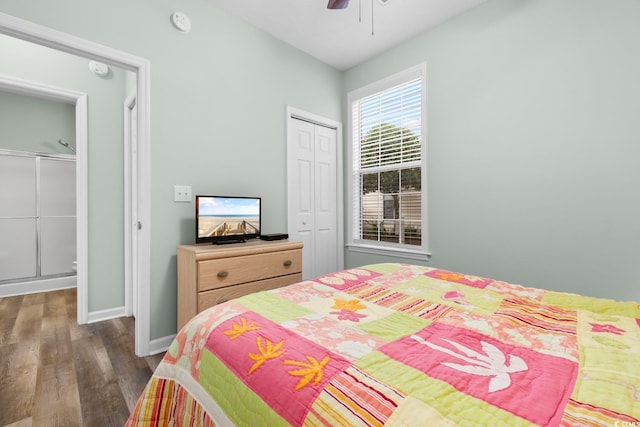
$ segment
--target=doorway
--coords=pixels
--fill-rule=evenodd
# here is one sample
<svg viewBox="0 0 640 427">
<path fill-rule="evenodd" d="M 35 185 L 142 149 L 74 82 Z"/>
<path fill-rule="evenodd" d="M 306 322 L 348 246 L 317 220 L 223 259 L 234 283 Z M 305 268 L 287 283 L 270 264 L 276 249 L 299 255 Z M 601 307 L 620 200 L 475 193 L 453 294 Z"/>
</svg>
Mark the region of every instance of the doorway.
<svg viewBox="0 0 640 427">
<path fill-rule="evenodd" d="M 5 14 L 0 12 L 0 33 L 78 56 L 116 66 L 136 73 L 136 79 L 138 162 L 139 177 L 137 185 L 138 205 L 138 221 L 141 226 L 136 232 L 138 240 L 137 253 L 139 272 L 134 276 L 138 279 L 137 318 L 135 324 L 135 353 L 139 356 L 150 355 L 150 255 L 149 204 L 149 137 L 150 121 L 149 116 L 150 94 L 150 65 L 148 60 L 95 43 Z M 83 165 L 80 159 L 87 154 L 78 145 L 77 158 L 77 189 L 78 210 L 85 209 L 84 215 L 78 214 L 77 228 L 78 244 L 78 323 L 86 323 L 88 316 L 88 294 L 89 290 L 87 268 L 88 251 L 87 194 L 87 180 L 81 181 L 81 177 L 86 177 L 87 171 L 86 160 Z M 86 96 L 83 101 L 77 101 L 75 106 L 82 105 L 86 111 Z M 84 129 L 78 129 L 78 133 L 87 136 L 86 122 Z M 125 236 L 125 240 L 130 240 L 132 236 Z"/>
<path fill-rule="evenodd" d="M 288 231 L 290 238 L 303 241 L 303 281 L 331 272 L 343 269 L 344 261 L 342 151 L 342 125 L 338 122 L 303 111 L 289 107 L 287 111 L 287 135 Z"/>
<path fill-rule="evenodd" d="M 76 174 L 75 178 L 76 188 L 76 245 L 77 267 L 77 297 L 78 301 L 77 308 L 78 323 L 87 323 L 88 310 L 86 286 L 87 274 L 86 268 L 87 262 L 87 231 L 86 226 L 87 210 L 86 203 L 87 199 L 86 156 L 87 132 L 87 99 L 86 94 L 62 88 L 0 75 L 0 90 L 33 97 L 69 103 L 75 106 L 76 151 L 75 162 Z"/>
</svg>

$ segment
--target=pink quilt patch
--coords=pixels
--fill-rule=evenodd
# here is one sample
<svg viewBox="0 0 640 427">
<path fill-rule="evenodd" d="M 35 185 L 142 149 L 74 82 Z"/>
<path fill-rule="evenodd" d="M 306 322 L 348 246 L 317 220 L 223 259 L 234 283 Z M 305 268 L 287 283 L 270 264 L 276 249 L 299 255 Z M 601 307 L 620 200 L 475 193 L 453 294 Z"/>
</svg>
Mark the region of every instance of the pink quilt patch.
<svg viewBox="0 0 640 427">
<path fill-rule="evenodd" d="M 218 325 L 210 335 L 205 346 L 276 412 L 293 425 L 301 425 L 309 408 L 327 383 L 352 364 L 340 356 L 253 312 L 245 312 Z"/>
<path fill-rule="evenodd" d="M 353 269 L 345 270 L 335 273 L 325 275 L 313 280 L 315 281 L 339 290 L 345 290 L 354 286 L 362 283 L 373 278 L 381 276 L 381 274 L 373 271 L 360 268 L 355 268 Z"/>
<path fill-rule="evenodd" d="M 609 324 L 589 323 L 591 327 L 591 331 L 595 333 L 606 333 L 618 335 L 623 335 L 626 331 L 617 327 L 614 325 Z"/>
<path fill-rule="evenodd" d="M 466 285 L 471 286 L 477 288 L 483 289 L 490 284 L 494 282 L 494 280 L 474 276 L 466 275 L 445 270 L 437 269 L 433 269 L 433 270 L 426 272 L 425 276 L 431 277 L 442 280 Z"/>
<path fill-rule="evenodd" d="M 381 352 L 434 378 L 447 382 L 459 391 L 485 401 L 539 425 L 559 425 L 564 408 L 572 392 L 576 380 L 577 364 L 568 360 L 539 353 L 526 348 L 510 345 L 470 330 L 441 324 L 432 324 L 417 333 L 381 347 Z"/>
</svg>

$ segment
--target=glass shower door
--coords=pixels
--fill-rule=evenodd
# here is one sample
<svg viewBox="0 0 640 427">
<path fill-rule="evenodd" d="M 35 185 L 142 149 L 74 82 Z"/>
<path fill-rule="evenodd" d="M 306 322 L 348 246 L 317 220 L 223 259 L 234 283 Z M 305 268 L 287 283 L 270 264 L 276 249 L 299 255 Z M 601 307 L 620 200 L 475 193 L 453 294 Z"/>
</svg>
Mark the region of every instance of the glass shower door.
<svg viewBox="0 0 640 427">
<path fill-rule="evenodd" d="M 37 250 L 37 212 L 36 189 L 36 158 L 11 155 L 0 155 L 0 281 L 23 278 L 36 277 L 38 273 Z"/>
<path fill-rule="evenodd" d="M 76 203 L 75 161 L 50 158 L 41 158 L 39 168 L 40 174 L 39 199 L 41 276 L 47 276 L 68 273 L 72 273 L 72 264 L 76 259 Z"/>
<path fill-rule="evenodd" d="M 4 282 L 28 281 L 37 279 L 74 274 L 72 264 L 76 259 L 76 206 L 75 159 L 68 157 L 58 158 L 51 156 L 17 152 L 2 152 L 0 156 L 0 285 Z"/>
</svg>

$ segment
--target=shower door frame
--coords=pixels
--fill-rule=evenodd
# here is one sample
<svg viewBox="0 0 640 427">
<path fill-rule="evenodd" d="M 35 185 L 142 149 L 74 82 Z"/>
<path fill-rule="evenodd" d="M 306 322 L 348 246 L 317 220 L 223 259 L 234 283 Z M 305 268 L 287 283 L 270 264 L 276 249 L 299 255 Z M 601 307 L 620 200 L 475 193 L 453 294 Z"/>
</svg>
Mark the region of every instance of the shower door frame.
<svg viewBox="0 0 640 427">
<path fill-rule="evenodd" d="M 40 208 L 40 166 L 43 159 L 50 159 L 61 161 L 73 162 L 75 170 L 76 160 L 75 155 L 52 153 L 31 152 L 0 148 L 0 155 L 34 159 L 35 179 L 36 186 L 35 190 L 36 198 L 36 211 L 33 218 L 35 220 L 36 234 L 35 272 L 34 276 L 18 277 L 4 280 L 0 280 L 0 298 L 7 296 L 76 287 L 77 280 L 76 273 L 71 271 L 67 272 L 50 274 L 42 274 L 42 236 L 40 220 L 42 219 Z M 71 261 L 68 266 L 71 270 Z M 77 253 L 74 260 L 77 261 Z M 74 195 L 75 193 L 75 182 L 74 184 Z M 75 247 L 77 251 L 77 241 Z"/>
</svg>

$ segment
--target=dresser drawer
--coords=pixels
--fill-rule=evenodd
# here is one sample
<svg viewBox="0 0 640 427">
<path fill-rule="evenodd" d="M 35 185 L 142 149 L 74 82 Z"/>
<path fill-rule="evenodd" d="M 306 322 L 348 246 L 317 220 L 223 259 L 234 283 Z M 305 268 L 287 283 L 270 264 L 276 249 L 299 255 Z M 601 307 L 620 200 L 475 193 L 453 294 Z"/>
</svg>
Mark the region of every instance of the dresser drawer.
<svg viewBox="0 0 640 427">
<path fill-rule="evenodd" d="M 285 276 L 282 276 L 244 284 L 206 291 L 198 294 L 198 312 L 202 311 L 213 306 L 251 293 L 273 289 L 292 284 L 302 281 L 302 274 L 298 273 Z"/>
<path fill-rule="evenodd" d="M 284 251 L 210 260 L 203 261 L 198 263 L 198 291 L 204 291 L 214 289 L 281 276 L 302 272 L 302 255 L 301 250 Z"/>
<path fill-rule="evenodd" d="M 202 244 L 188 245 L 178 245 L 177 250 L 177 273 L 178 277 L 177 296 L 177 326 L 179 330 L 199 312 L 218 303 L 243 296 L 249 293 L 272 289 L 302 281 L 302 242 L 285 240 L 271 241 L 253 239 L 246 242 L 221 245 Z"/>
</svg>

